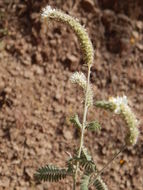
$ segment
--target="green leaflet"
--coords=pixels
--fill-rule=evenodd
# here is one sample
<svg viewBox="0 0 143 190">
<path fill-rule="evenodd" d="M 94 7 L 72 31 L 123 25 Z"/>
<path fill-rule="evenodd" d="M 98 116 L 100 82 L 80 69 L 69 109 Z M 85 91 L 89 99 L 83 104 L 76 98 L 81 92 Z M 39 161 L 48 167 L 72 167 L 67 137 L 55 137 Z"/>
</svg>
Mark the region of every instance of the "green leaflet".
<svg viewBox="0 0 143 190">
<path fill-rule="evenodd" d="M 46 166 L 41 168 L 37 170 L 37 171 L 34 176 L 36 180 L 40 181 L 44 180 L 42 181 L 56 182 L 60 180 L 65 178 L 66 177 L 68 173 L 66 169 L 62 169 L 55 167 L 57 166 L 48 165 Z"/>
<path fill-rule="evenodd" d="M 74 116 L 70 118 L 70 122 L 75 125 L 78 129 L 81 129 L 82 127 L 81 122 L 80 124 L 79 118 L 77 114 L 74 115 Z"/>
<path fill-rule="evenodd" d="M 94 162 L 92 161 L 82 160 L 81 159 L 80 164 L 86 173 L 86 174 L 90 174 L 96 171 L 96 166 Z"/>
<path fill-rule="evenodd" d="M 74 166 L 76 165 L 77 161 L 75 159 L 71 158 L 66 162 L 67 170 L 67 171 L 69 174 L 73 174 L 74 172 Z"/>
<path fill-rule="evenodd" d="M 89 154 L 86 147 L 83 147 L 82 150 L 81 154 L 81 158 L 84 158 L 82 157 L 86 158 L 87 161 L 91 161 L 92 158 Z"/>
<path fill-rule="evenodd" d="M 81 183 L 80 190 L 88 190 L 89 181 L 90 179 L 90 175 L 83 175 L 82 180 L 81 178 Z"/>
<path fill-rule="evenodd" d="M 96 178 L 93 185 L 96 187 L 96 190 L 108 190 L 107 186 L 106 185 L 101 178 L 102 177 L 97 177 L 99 178 Z"/>
<path fill-rule="evenodd" d="M 96 166 L 93 160 L 92 159 L 92 158 L 88 153 L 86 148 L 84 146 L 82 149 L 80 161 L 80 165 L 82 166 L 82 169 L 83 167 L 86 174 L 90 174 L 96 171 Z"/>
<path fill-rule="evenodd" d="M 86 125 L 86 127 L 89 131 L 93 131 L 100 130 L 101 129 L 101 125 L 98 123 L 100 122 L 94 121 L 91 122 Z"/>
</svg>

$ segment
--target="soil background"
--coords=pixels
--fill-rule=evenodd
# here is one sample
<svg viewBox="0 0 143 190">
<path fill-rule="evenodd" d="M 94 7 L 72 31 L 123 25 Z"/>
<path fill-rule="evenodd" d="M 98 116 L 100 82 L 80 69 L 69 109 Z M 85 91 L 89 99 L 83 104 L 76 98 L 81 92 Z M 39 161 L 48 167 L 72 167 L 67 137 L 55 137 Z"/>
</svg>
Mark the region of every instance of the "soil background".
<svg viewBox="0 0 143 190">
<path fill-rule="evenodd" d="M 65 166 L 65 162 L 68 158 L 67 152 L 72 153 L 78 143 L 79 137 L 78 131 L 70 124 L 69 119 L 76 111 L 82 119 L 82 105 L 83 97 L 81 91 L 70 83 L 69 78 L 74 71 L 81 71 L 86 74 L 87 69 L 83 61 L 77 38 L 69 28 L 61 24 L 54 22 L 41 21 L 40 16 L 40 10 L 48 4 L 55 8 L 58 8 L 75 17 L 86 27 L 93 44 L 95 51 L 95 56 L 94 65 L 92 69 L 91 80 L 93 87 L 95 100 L 99 100 L 106 99 L 111 96 L 123 95 L 126 94 L 130 101 L 129 103 L 136 114 L 140 121 L 140 134 L 138 142 L 133 148 L 126 148 L 122 154 L 105 170 L 102 176 L 110 190 L 143 190 L 143 138 L 142 134 L 143 118 L 143 52 L 143 1 L 139 0 L 128 0 L 124 1 L 106 0 L 71 0 L 67 1 L 61 0 L 57 0 L 53 1 L 49 0 L 0 0 L 0 190 L 45 190 L 49 189 L 56 190 L 68 190 L 72 189 L 72 179 L 67 179 L 57 183 L 38 183 L 34 181 L 33 176 L 37 168 L 52 163 L 61 166 Z M 88 133 L 85 138 L 85 144 L 88 148 L 97 164 L 97 168 L 101 169 L 123 145 L 124 141 L 124 132 L 125 124 L 121 119 L 94 107 L 89 110 L 88 120 L 97 120 L 101 123 L 102 127 L 101 131 L 97 133 Z"/>
</svg>

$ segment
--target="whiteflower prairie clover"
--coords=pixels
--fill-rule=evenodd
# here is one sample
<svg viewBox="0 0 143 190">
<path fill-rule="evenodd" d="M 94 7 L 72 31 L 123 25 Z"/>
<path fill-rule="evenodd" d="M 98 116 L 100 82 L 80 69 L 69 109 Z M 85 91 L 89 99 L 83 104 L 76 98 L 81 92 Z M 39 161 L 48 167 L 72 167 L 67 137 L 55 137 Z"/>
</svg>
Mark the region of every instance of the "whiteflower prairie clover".
<svg viewBox="0 0 143 190">
<path fill-rule="evenodd" d="M 49 6 L 43 9 L 41 15 L 42 19 L 53 20 L 60 22 L 70 27 L 78 38 L 81 49 L 83 53 L 83 58 L 87 67 L 87 77 L 81 72 L 76 72 L 71 76 L 70 81 L 75 84 L 79 85 L 83 90 L 84 95 L 83 108 L 83 118 L 81 123 L 77 113 L 71 117 L 70 121 L 80 132 L 79 145 L 73 156 L 70 155 L 68 160 L 66 160 L 66 167 L 62 168 L 52 165 L 47 165 L 42 167 L 36 171 L 35 175 L 35 179 L 39 181 L 44 180 L 42 181 L 56 182 L 69 176 L 73 178 L 73 190 L 76 190 L 77 186 L 77 177 L 81 179 L 80 182 L 80 190 L 88 190 L 91 185 L 97 190 L 108 190 L 107 186 L 101 178 L 101 174 L 114 159 L 124 150 L 126 146 L 136 145 L 139 133 L 138 126 L 138 122 L 134 114 L 128 104 L 127 96 L 119 97 L 110 97 L 108 101 L 101 100 L 93 102 L 93 94 L 92 87 L 90 83 L 90 76 L 91 68 L 93 64 L 94 56 L 94 52 L 92 44 L 90 39 L 87 33 L 85 28 L 80 24 L 78 20 L 59 10 L 53 9 Z M 112 159 L 99 171 L 92 157 L 87 150 L 84 144 L 84 138 L 85 132 L 92 131 L 100 130 L 101 127 L 98 121 L 93 121 L 87 122 L 87 116 L 88 108 L 94 106 L 108 110 L 115 114 L 119 114 L 125 120 L 127 127 L 127 132 L 124 145 L 118 153 L 114 155 Z"/>
</svg>

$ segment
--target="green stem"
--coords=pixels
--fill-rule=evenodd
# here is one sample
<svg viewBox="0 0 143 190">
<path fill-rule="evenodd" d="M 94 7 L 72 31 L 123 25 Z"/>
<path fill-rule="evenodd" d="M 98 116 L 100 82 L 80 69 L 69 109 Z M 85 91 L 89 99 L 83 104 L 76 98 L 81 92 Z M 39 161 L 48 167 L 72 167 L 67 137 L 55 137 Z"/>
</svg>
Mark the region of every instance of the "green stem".
<svg viewBox="0 0 143 190">
<path fill-rule="evenodd" d="M 114 157 L 110 159 L 112 160 L 109 160 L 107 164 L 106 163 L 100 171 L 99 170 L 96 176 L 97 177 L 92 180 L 91 181 L 89 185 L 89 187 L 93 184 L 96 178 L 101 175 L 106 168 L 118 157 L 121 152 L 123 152 L 126 147 L 126 143 L 125 145 L 123 145 L 119 151 L 113 156 Z M 95 174 L 94 173 L 94 175 L 95 175 Z M 94 176 L 93 175 L 93 177 L 94 177 Z"/>
<path fill-rule="evenodd" d="M 73 190 L 76 190 L 76 179 L 74 174 L 73 179 Z"/>
<path fill-rule="evenodd" d="M 85 126 L 86 122 L 87 114 L 88 107 L 87 103 L 88 97 L 88 91 L 90 83 L 90 74 L 91 66 L 89 66 L 88 69 L 87 83 L 85 95 L 85 101 L 84 106 L 83 119 L 81 132 L 80 139 L 80 143 L 79 147 L 78 158 L 80 158 L 83 145 L 84 139 L 84 133 L 86 125 Z M 76 190 L 76 185 L 78 170 L 79 166 L 79 162 L 77 162 L 76 167 L 74 178 L 73 190 Z"/>
<path fill-rule="evenodd" d="M 98 176 L 101 175 L 101 174 L 104 170 L 105 169 L 118 157 L 121 152 L 123 152 L 123 151 L 126 147 L 126 145 L 125 145 L 118 151 L 120 152 L 117 152 L 111 160 L 108 160 L 110 161 L 106 164 L 105 165 L 100 171 L 99 170 Z"/>
</svg>

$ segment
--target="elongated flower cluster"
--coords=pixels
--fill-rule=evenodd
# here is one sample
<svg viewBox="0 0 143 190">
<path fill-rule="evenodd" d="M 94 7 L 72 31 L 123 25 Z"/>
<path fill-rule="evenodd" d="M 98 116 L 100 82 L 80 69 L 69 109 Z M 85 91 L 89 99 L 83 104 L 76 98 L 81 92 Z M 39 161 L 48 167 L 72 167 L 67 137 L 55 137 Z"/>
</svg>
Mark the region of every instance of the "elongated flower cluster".
<svg viewBox="0 0 143 190">
<path fill-rule="evenodd" d="M 122 96 L 124 97 L 119 97 L 113 98 L 115 97 L 110 97 L 108 101 L 98 101 L 95 105 L 102 108 L 107 109 L 114 112 L 116 114 L 120 114 L 124 119 L 127 125 L 127 129 L 128 129 L 127 135 L 125 140 L 126 140 L 127 145 L 135 145 L 137 141 L 139 133 L 139 131 L 137 127 L 138 126 L 138 122 L 134 114 L 128 104 L 128 101 L 126 96 Z"/>
<path fill-rule="evenodd" d="M 81 72 L 75 72 L 75 74 L 74 72 L 70 78 L 70 81 L 73 83 L 77 84 L 83 88 L 85 91 L 87 83 L 86 78 L 86 76 Z"/>
<path fill-rule="evenodd" d="M 128 105 L 124 106 L 125 105 L 121 105 L 121 113 L 127 124 L 128 128 L 128 133 L 126 137 L 126 143 L 129 145 L 135 145 L 137 142 L 139 134 L 139 131 L 137 127 L 139 122 L 138 121 L 135 116 L 131 109 Z"/>
<path fill-rule="evenodd" d="M 73 73 L 73 74 L 70 79 L 71 82 L 77 84 L 81 87 L 83 88 L 84 92 L 86 91 L 87 83 L 87 81 L 85 75 L 81 72 L 77 72 Z M 87 105 L 89 106 L 93 105 L 93 93 L 91 85 L 89 85 L 87 96 Z"/>
<path fill-rule="evenodd" d="M 109 97 L 109 102 L 114 104 L 115 106 L 115 110 L 113 111 L 117 114 L 121 114 L 124 119 L 125 120 L 128 127 L 128 132 L 126 138 L 126 143 L 129 145 L 135 145 L 137 141 L 139 133 L 139 131 L 137 127 L 138 123 L 138 122 L 134 114 L 131 109 L 128 105 L 128 101 L 126 96 L 122 96 L 124 97 L 110 98 Z"/>
<path fill-rule="evenodd" d="M 47 6 L 47 7 L 43 9 L 41 14 L 42 18 L 46 18 L 52 20 L 56 20 L 56 21 L 64 23 L 68 25 L 74 31 L 78 38 L 81 46 L 81 48 L 84 54 L 84 59 L 87 65 L 90 66 L 92 65 L 94 57 L 94 53 L 92 44 L 86 31 L 84 27 L 80 24 L 78 20 L 66 14 L 59 10 L 55 9 L 53 9 L 49 6 Z"/>
</svg>

